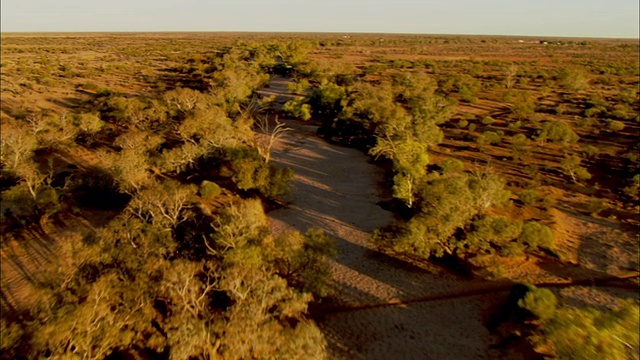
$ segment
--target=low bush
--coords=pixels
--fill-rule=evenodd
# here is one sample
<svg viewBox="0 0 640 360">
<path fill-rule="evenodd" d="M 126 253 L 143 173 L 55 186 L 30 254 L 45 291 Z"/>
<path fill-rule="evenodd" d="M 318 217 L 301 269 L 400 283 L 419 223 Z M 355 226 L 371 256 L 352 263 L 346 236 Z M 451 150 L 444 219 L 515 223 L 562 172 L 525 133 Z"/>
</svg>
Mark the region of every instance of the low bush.
<svg viewBox="0 0 640 360">
<path fill-rule="evenodd" d="M 207 199 L 211 199 L 221 194 L 222 190 L 219 185 L 214 182 L 213 182 L 205 180 L 201 183 L 199 190 L 199 194 L 202 198 Z"/>
</svg>

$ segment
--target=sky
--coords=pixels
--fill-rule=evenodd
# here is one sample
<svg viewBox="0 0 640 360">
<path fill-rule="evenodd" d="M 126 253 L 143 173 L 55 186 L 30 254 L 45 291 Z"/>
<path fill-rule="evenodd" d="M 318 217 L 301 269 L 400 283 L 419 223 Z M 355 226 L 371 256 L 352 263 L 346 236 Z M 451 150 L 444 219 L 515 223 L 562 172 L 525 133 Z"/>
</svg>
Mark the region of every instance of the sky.
<svg viewBox="0 0 640 360">
<path fill-rule="evenodd" d="M 639 38 L 639 0 L 401 0 L 397 1 L 363 0 L 111 0 L 1 0 L 1 31 L 10 32 L 169 31 L 345 32 L 509 35 L 592 37 Z"/>
</svg>

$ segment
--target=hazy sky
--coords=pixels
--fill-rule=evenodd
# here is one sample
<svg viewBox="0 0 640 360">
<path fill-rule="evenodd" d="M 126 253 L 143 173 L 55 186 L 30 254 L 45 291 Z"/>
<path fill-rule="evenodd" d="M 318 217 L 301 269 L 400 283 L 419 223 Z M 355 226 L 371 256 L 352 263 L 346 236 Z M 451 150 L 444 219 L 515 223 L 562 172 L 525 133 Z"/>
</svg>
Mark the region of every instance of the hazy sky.
<svg viewBox="0 0 640 360">
<path fill-rule="evenodd" d="M 396 1 L 364 0 L 187 0 L 183 1 L 171 0 L 1 0 L 1 29 L 8 32 L 45 31 L 268 31 L 357 32 L 455 34 L 494 34 L 517 35 L 639 38 L 639 0 L 404 0 Z"/>
</svg>

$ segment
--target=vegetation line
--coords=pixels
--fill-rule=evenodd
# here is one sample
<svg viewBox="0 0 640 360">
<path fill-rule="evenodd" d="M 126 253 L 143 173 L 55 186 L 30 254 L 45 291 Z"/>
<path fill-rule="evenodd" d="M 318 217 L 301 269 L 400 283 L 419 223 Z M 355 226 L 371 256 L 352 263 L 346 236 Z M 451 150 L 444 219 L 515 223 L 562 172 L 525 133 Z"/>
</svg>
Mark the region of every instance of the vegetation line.
<svg viewBox="0 0 640 360">
<path fill-rule="evenodd" d="M 510 283 L 491 286 L 485 288 L 469 290 L 460 292 L 433 295 L 405 300 L 392 300 L 384 303 L 370 304 L 366 304 L 354 306 L 341 306 L 322 308 L 322 314 L 325 315 L 373 309 L 386 307 L 401 306 L 412 304 L 461 298 L 487 294 L 495 292 L 510 291 L 514 284 Z M 583 279 L 574 280 L 570 282 L 561 283 L 557 282 L 545 282 L 532 284 L 539 288 L 563 288 L 575 286 L 586 286 L 584 285 L 624 288 L 637 288 L 637 284 L 608 284 L 611 282 L 640 278 L 640 272 L 639 274 L 628 275 L 620 277 L 612 276 L 599 278 Z"/>
</svg>

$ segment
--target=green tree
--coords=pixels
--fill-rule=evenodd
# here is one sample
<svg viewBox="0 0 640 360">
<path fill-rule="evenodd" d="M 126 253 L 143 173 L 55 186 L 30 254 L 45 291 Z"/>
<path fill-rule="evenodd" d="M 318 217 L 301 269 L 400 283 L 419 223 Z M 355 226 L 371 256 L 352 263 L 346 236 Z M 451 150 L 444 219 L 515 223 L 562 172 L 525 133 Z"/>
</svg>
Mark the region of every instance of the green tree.
<svg viewBox="0 0 640 360">
<path fill-rule="evenodd" d="M 537 344 L 552 348 L 559 358 L 576 359 L 591 359 L 596 358 L 606 360 L 629 359 L 638 355 L 638 304 L 631 302 L 627 302 L 618 310 L 611 312 L 600 311 L 592 308 L 579 309 L 575 308 L 562 308 L 556 311 L 555 316 L 542 327 L 543 339 L 538 338 Z"/>
<path fill-rule="evenodd" d="M 305 235 L 291 231 L 280 234 L 274 241 L 274 246 L 270 252 L 269 257 L 273 263 L 277 274 L 287 280 L 290 285 L 300 290 L 320 296 L 325 296 L 327 291 L 327 283 L 331 276 L 328 260 L 336 255 L 335 242 L 319 229 L 309 229 Z"/>
<path fill-rule="evenodd" d="M 573 92 L 577 92 L 586 89 L 589 84 L 589 79 L 586 72 L 583 69 L 575 67 L 569 67 L 560 69 L 559 74 L 560 84 L 568 90 Z"/>
<path fill-rule="evenodd" d="M 550 228 L 544 225 L 534 221 L 529 221 L 524 224 L 522 231 L 519 235 L 518 240 L 531 248 L 542 247 L 549 249 L 554 249 L 554 243 L 553 241 L 554 237 L 552 232 Z"/>
<path fill-rule="evenodd" d="M 574 132 L 570 124 L 564 122 L 554 121 L 550 121 L 544 123 L 541 130 L 539 130 L 538 135 L 536 140 L 541 144 L 548 140 L 566 145 L 575 143 L 579 140 L 579 136 Z"/>
<path fill-rule="evenodd" d="M 514 159 L 522 160 L 523 157 L 529 154 L 530 140 L 523 134 L 517 134 L 511 137 L 511 148 L 514 155 Z"/>
<path fill-rule="evenodd" d="M 565 157 L 561 162 L 561 167 L 564 173 L 570 176 L 574 183 L 581 181 L 587 180 L 591 178 L 591 176 L 587 169 L 580 166 L 582 160 L 576 155 L 571 155 Z"/>
<path fill-rule="evenodd" d="M 528 290 L 524 297 L 518 301 L 518 306 L 529 311 L 536 319 L 538 321 L 545 322 L 553 318 L 558 307 L 558 302 L 553 292 L 547 289 L 538 288 L 534 286 L 528 286 Z"/>
</svg>

